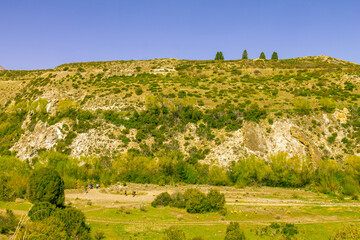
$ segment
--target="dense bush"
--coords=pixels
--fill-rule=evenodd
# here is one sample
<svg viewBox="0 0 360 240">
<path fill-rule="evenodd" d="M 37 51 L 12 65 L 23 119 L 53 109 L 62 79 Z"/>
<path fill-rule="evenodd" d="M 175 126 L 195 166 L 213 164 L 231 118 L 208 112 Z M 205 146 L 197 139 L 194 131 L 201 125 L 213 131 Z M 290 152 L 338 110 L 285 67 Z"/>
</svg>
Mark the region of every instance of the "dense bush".
<svg viewBox="0 0 360 240">
<path fill-rule="evenodd" d="M 171 195 L 171 201 L 170 205 L 171 207 L 182 208 L 186 208 L 186 204 L 185 201 L 184 196 L 183 194 L 179 192 L 176 192 Z"/>
<path fill-rule="evenodd" d="M 167 206 L 171 203 L 172 199 L 169 193 L 165 192 L 164 192 L 160 194 L 159 194 L 151 204 L 153 207 L 162 206 Z"/>
<path fill-rule="evenodd" d="M 140 88 L 136 88 L 135 91 L 136 95 L 141 95 L 143 92 L 144 91 Z"/>
<path fill-rule="evenodd" d="M 56 223 L 61 227 L 60 232 L 65 231 L 68 239 L 91 239 L 90 234 L 89 236 L 90 229 L 85 223 L 85 218 L 84 214 L 80 211 L 76 209 L 70 208 L 57 208 L 53 205 L 47 202 L 38 203 L 33 206 L 29 212 L 28 215 L 33 223 L 29 224 L 30 228 L 35 228 L 34 231 L 43 234 L 47 234 L 46 229 L 42 230 L 37 228 L 37 226 L 40 226 L 44 223 Z M 37 222 L 40 224 L 33 224 Z"/>
<path fill-rule="evenodd" d="M 332 240 L 351 240 L 360 239 L 360 227 L 356 225 L 351 224 L 349 225 L 344 226 L 333 234 L 329 239 Z"/>
<path fill-rule="evenodd" d="M 28 213 L 29 218 L 30 216 L 31 221 L 41 221 L 51 216 L 56 209 L 56 206 L 51 204 L 48 202 L 41 202 L 39 203 L 35 203 L 32 207 Z"/>
<path fill-rule="evenodd" d="M 267 113 L 265 109 L 261 109 L 258 104 L 254 103 L 255 104 L 251 104 L 248 109 L 244 112 L 244 119 L 248 121 L 251 121 L 258 122 L 262 119 L 265 119 L 267 115 Z"/>
<path fill-rule="evenodd" d="M 40 240 L 44 239 L 48 240 L 71 239 L 77 239 L 75 238 L 70 238 L 67 233 L 65 224 L 59 219 L 54 217 L 49 217 L 40 222 L 28 222 L 24 228 L 22 229 L 18 235 L 18 239 Z"/>
<path fill-rule="evenodd" d="M 316 170 L 315 181 L 316 183 L 317 181 L 319 191 L 325 193 L 333 193 L 338 190 L 340 189 L 341 184 L 340 180 L 343 176 L 339 165 L 333 160 L 326 160 L 318 163 L 318 166 Z"/>
<path fill-rule="evenodd" d="M 321 109 L 326 112 L 330 113 L 333 112 L 336 107 L 336 104 L 332 99 L 328 98 L 324 98 L 320 100 Z"/>
<path fill-rule="evenodd" d="M 207 195 L 206 195 L 199 190 L 193 188 L 185 190 L 184 194 L 180 193 L 175 193 L 170 196 L 166 191 L 158 195 L 155 199 L 151 204 L 153 207 L 160 206 L 166 206 L 170 205 L 172 207 L 182 208 L 186 208 L 187 212 L 192 213 L 201 213 L 213 211 L 219 211 L 223 209 L 225 204 L 225 196 L 218 191 L 213 189 L 211 189 Z"/>
<path fill-rule="evenodd" d="M 209 207 L 210 211 L 219 211 L 223 209 L 225 205 L 225 195 L 220 193 L 218 190 L 212 189 L 211 189 L 207 195 Z"/>
<path fill-rule="evenodd" d="M 165 239 L 168 240 L 184 240 L 186 239 L 184 231 L 175 226 L 171 226 L 165 230 Z"/>
<path fill-rule="evenodd" d="M 224 240 L 246 240 L 246 237 L 243 231 L 244 230 L 241 230 L 239 223 L 235 222 L 229 222 L 231 223 L 227 226 L 226 233 Z"/>
<path fill-rule="evenodd" d="M 312 109 L 309 101 L 308 101 L 304 99 L 299 99 L 295 101 L 294 102 L 294 108 L 295 112 L 301 115 L 306 115 L 310 114 L 310 113 Z"/>
<path fill-rule="evenodd" d="M 240 159 L 236 162 L 234 161 L 230 164 L 229 169 L 229 176 L 231 181 L 235 184 L 242 186 L 247 186 L 252 185 L 261 184 L 266 182 L 270 173 L 271 173 L 271 169 L 263 159 L 256 158 L 254 155 L 249 158 Z"/>
<path fill-rule="evenodd" d="M 39 168 L 41 169 L 34 170 L 29 179 L 28 190 L 28 197 L 30 202 L 35 203 L 44 202 L 48 202 L 57 206 L 62 206 L 64 202 L 65 198 L 64 191 L 64 182 L 57 171 L 51 168 Z"/>
<path fill-rule="evenodd" d="M 209 201 L 205 194 L 200 191 L 201 190 L 195 189 L 187 189 L 184 193 L 184 199 L 186 204 L 186 208 L 187 212 L 192 213 L 202 213 L 207 212 L 210 210 Z"/>
<path fill-rule="evenodd" d="M 69 208 L 61 209 L 57 208 L 54 212 L 53 216 L 57 218 L 62 222 L 64 223 L 66 232 L 70 238 L 86 240 L 91 239 L 90 234 L 90 230 L 89 226 L 86 225 L 85 220 L 85 215 L 79 210 L 73 208 Z"/>
<path fill-rule="evenodd" d="M 261 228 L 256 231 L 257 232 L 255 233 L 261 237 L 270 237 L 276 239 L 297 239 L 296 236 L 299 232 L 297 226 L 293 224 L 289 223 L 277 223 L 273 222 L 268 226 Z"/>
</svg>

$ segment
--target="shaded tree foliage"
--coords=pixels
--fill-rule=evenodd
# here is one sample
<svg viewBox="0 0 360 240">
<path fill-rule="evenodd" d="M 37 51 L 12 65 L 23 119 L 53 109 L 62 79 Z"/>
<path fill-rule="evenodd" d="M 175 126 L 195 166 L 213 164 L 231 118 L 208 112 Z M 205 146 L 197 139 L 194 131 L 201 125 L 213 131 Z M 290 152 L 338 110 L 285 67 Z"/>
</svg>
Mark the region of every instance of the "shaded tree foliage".
<svg viewBox="0 0 360 240">
<path fill-rule="evenodd" d="M 64 191 L 64 182 L 57 171 L 52 168 L 39 168 L 41 169 L 34 170 L 29 179 L 28 190 L 28 197 L 31 203 L 35 203 L 44 202 L 48 202 L 57 206 L 62 206 L 64 202 L 65 198 Z"/>
</svg>

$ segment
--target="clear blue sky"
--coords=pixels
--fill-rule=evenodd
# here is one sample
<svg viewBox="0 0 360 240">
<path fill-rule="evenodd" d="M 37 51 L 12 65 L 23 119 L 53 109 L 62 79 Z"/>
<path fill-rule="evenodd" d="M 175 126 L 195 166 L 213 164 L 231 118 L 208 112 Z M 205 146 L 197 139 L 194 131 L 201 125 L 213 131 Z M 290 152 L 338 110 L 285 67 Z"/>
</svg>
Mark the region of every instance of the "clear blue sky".
<svg viewBox="0 0 360 240">
<path fill-rule="evenodd" d="M 268 58 L 273 51 L 277 51 L 280 58 L 289 58 L 313 55 L 326 55 L 354 62 L 360 63 L 360 0 L 218 0 L 92 0 L 0 0 L 0 65 L 8 69 L 29 69 L 52 68 L 63 63 L 85 61 L 93 61 L 165 58 L 192 59 L 213 59 L 217 51 L 222 51 L 226 59 L 239 59 L 246 48 L 250 58 L 257 58 L 263 50 Z"/>
</svg>

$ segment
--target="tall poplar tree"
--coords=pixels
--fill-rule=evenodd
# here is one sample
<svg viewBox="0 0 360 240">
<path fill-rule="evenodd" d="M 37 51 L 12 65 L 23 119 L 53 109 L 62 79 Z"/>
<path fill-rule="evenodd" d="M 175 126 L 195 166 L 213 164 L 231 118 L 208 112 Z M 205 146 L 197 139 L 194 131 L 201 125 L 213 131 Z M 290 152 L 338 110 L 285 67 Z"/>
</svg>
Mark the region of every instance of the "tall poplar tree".
<svg viewBox="0 0 360 240">
<path fill-rule="evenodd" d="M 224 57 L 222 52 L 220 51 L 219 51 L 216 53 L 215 60 L 224 60 Z"/>
<path fill-rule="evenodd" d="M 246 48 L 243 52 L 242 57 L 242 59 L 248 59 L 248 54 Z"/>
</svg>

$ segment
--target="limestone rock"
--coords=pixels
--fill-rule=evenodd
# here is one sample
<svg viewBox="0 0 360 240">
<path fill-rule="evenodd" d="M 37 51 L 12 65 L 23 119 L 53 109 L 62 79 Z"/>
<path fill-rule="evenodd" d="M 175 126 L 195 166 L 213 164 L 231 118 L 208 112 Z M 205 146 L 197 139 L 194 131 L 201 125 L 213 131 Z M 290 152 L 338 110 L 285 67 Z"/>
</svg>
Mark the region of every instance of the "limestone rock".
<svg viewBox="0 0 360 240">
<path fill-rule="evenodd" d="M 14 144 L 14 146 L 9 150 L 13 151 L 17 151 L 16 156 L 21 159 L 31 159 L 37 155 L 37 150 L 42 149 L 51 150 L 55 145 L 58 139 L 63 139 L 65 136 L 61 130 L 64 123 L 62 122 L 57 123 L 54 125 L 50 126 L 46 123 L 39 121 L 32 132 L 28 130 L 21 136 L 18 142 Z"/>
<path fill-rule="evenodd" d="M 293 136 L 299 140 L 299 141 L 307 147 L 312 160 L 315 162 L 321 160 L 321 154 L 311 139 L 307 137 L 304 133 L 297 128 L 292 126 L 290 130 L 292 135 Z"/>
</svg>

